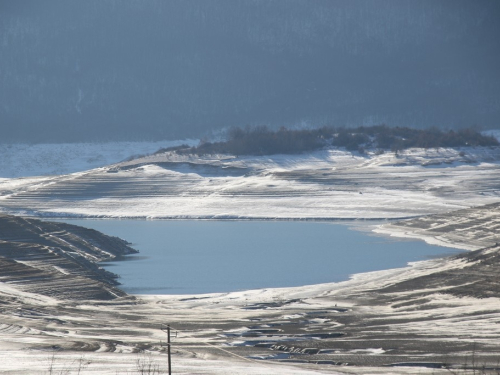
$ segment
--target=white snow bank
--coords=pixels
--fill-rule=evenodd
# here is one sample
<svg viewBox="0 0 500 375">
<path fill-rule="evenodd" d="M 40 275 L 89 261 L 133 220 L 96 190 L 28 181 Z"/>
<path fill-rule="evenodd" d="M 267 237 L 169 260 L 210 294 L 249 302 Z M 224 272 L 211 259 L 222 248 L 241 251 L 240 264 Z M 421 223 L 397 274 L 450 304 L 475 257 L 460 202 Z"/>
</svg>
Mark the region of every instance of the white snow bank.
<svg viewBox="0 0 500 375">
<path fill-rule="evenodd" d="M 12 375 L 24 375 L 36 373 L 55 373 L 60 374 L 73 373 L 109 375 L 136 373 L 141 373 L 138 364 L 138 360 L 142 360 L 145 365 L 142 369 L 145 373 L 154 373 L 147 370 L 147 365 L 151 364 L 151 368 L 158 368 L 162 373 L 166 373 L 167 366 L 166 356 L 155 355 L 143 357 L 137 354 L 109 353 L 76 353 L 66 352 L 54 353 L 47 351 L 33 351 L 0 349 L 0 360 L 2 364 L 2 371 Z M 293 366 L 266 362 L 255 361 L 210 359 L 179 357 L 174 354 L 172 370 L 175 374 L 252 375 L 274 375 L 278 374 L 297 375 L 342 374 L 336 371 L 294 368 Z"/>
</svg>

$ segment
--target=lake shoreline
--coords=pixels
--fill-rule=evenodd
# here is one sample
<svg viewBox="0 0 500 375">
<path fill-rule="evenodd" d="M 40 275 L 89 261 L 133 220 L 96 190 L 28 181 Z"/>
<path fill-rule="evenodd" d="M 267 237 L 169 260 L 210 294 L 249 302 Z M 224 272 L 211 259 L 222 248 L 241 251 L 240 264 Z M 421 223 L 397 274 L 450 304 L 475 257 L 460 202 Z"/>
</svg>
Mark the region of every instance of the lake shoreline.
<svg viewBox="0 0 500 375">
<path fill-rule="evenodd" d="M 373 271 L 403 267 L 412 262 L 450 255 L 454 253 L 441 247 L 431 246 L 422 241 L 393 238 L 373 232 L 375 222 L 359 221 L 314 222 L 280 221 L 189 221 L 183 220 L 171 221 L 66 219 L 58 221 L 89 228 L 124 239 L 141 252 L 126 258 L 127 262 L 115 261 L 101 265 L 108 270 L 120 275 L 121 288 L 127 293 L 138 294 L 192 294 L 221 293 L 267 288 L 283 288 L 346 281 L 354 274 Z"/>
<path fill-rule="evenodd" d="M 452 244 L 470 250 L 451 257 L 416 262 L 402 268 L 358 274 L 344 282 L 275 289 L 261 289 L 206 295 L 119 296 L 109 285 L 98 284 L 104 294 L 95 294 L 90 285 L 94 283 L 77 278 L 64 290 L 66 274 L 80 268 L 67 266 L 66 260 L 74 258 L 74 251 L 67 252 L 62 263 L 19 261 L 16 267 L 40 267 L 42 275 L 54 277 L 58 284 L 46 277 L 43 284 L 33 278 L 25 282 L 0 282 L 1 319 L 0 361 L 16 375 L 48 371 L 39 355 L 56 354 L 68 369 L 82 353 L 94 362 L 88 367 L 96 373 L 110 375 L 132 371 L 139 355 L 150 353 L 155 362 L 163 366 L 166 357 L 165 334 L 160 328 L 169 322 L 177 331 L 173 356 L 175 364 L 189 373 L 199 372 L 201 368 L 212 374 L 334 374 L 342 372 L 365 374 L 409 373 L 438 374 L 459 373 L 474 354 L 476 362 L 494 368 L 498 362 L 498 338 L 500 334 L 500 292 L 496 276 L 500 273 L 499 244 L 500 207 L 498 200 L 499 149 L 478 148 L 467 151 L 474 165 L 462 162 L 458 149 L 410 150 L 398 154 L 359 155 L 337 150 L 326 150 L 308 155 L 261 157 L 198 157 L 188 162 L 213 165 L 209 175 L 198 170 L 174 170 L 162 167 L 164 162 L 185 162 L 170 154 L 156 155 L 70 175 L 1 180 L 2 210 L 18 214 L 37 213 L 50 221 L 50 216 L 132 217 L 143 216 L 148 220 L 161 216 L 192 217 L 240 220 L 245 217 L 265 217 L 273 221 L 291 218 L 307 221 L 311 219 L 360 217 L 359 223 L 374 223 L 371 218 L 382 219 L 384 233 Z M 63 231 L 33 229 L 41 244 L 28 248 L 44 250 L 46 256 L 53 257 L 54 249 L 67 246 Z M 253 172 L 242 176 L 226 176 L 226 167 L 249 167 Z M 84 256 L 94 260 L 92 241 L 86 241 L 89 253 Z"/>
<path fill-rule="evenodd" d="M 359 274 L 344 282 L 297 287 L 248 290 L 239 292 L 198 295 L 141 295 L 116 298 L 108 301 L 72 300 L 23 293 L 13 290 L 8 293 L 22 300 L 22 314 L 11 314 L 8 309 L 1 314 L 5 325 L 21 325 L 50 335 L 31 336 L 28 348 L 22 335 L 3 335 L 6 341 L 0 340 L 0 359 L 8 361 L 13 358 L 33 364 L 29 359 L 32 351 L 58 347 L 60 361 L 71 367 L 75 350 L 83 350 L 91 358 L 97 359 L 101 356 L 106 363 L 124 366 L 144 350 L 158 355 L 162 360 L 166 349 L 159 344 L 165 338 L 159 327 L 168 322 L 178 331 L 174 355 L 176 363 L 199 368 L 206 360 L 194 360 L 192 356 L 220 360 L 234 367 L 239 361 L 231 355 L 253 358 L 254 362 L 246 364 L 259 373 L 267 373 L 265 362 L 290 373 L 289 365 L 307 375 L 312 371 L 331 374 L 344 369 L 352 373 L 386 374 L 389 365 L 393 374 L 404 374 L 418 366 L 420 373 L 440 374 L 462 365 L 474 349 L 478 360 L 495 365 L 497 358 L 497 338 L 499 334 L 494 311 L 498 311 L 500 292 L 485 271 L 498 267 L 499 247 L 492 246 L 446 258 L 415 262 L 403 268 Z M 460 213 L 463 243 L 472 232 L 463 229 L 466 222 L 474 229 L 480 213 L 490 218 L 493 228 L 497 223 L 495 206 Z M 9 304 L 5 298 L 8 285 L 3 282 L 0 297 Z M 42 314 L 40 318 L 26 318 L 33 309 Z M 44 316 L 53 317 L 49 332 Z M 16 374 L 30 374 L 32 367 L 24 372 L 21 368 Z M 456 221 L 456 215 L 448 214 L 448 221 Z M 464 272 L 464 267 L 472 267 L 473 272 Z M 458 274 L 462 283 L 453 284 Z M 466 329 L 469 323 L 474 327 L 474 332 Z M 445 314 L 445 318 L 435 319 L 436 315 Z M 436 363 L 448 369 L 436 369 Z"/>
</svg>

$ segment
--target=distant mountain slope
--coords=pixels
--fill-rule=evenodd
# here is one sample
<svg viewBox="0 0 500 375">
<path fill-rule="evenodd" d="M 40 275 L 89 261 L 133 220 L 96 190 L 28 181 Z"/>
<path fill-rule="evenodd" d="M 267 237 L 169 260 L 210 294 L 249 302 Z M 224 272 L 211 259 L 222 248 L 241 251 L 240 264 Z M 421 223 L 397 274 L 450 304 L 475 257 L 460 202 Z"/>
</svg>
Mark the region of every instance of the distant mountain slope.
<svg viewBox="0 0 500 375">
<path fill-rule="evenodd" d="M 489 128 L 498 127 L 500 116 L 500 47 L 499 30 L 500 6 L 497 0 L 312 0 L 234 0 L 178 1 L 144 0 L 124 1 L 110 0 L 25 0 L 21 1 L 2 1 L 0 5 L 0 120 L 2 140 L 48 142 L 149 139 L 196 137 L 208 130 L 227 126 L 253 124 L 286 125 L 309 124 L 362 125 L 384 123 L 403 126 L 470 126 L 476 124 Z"/>
</svg>

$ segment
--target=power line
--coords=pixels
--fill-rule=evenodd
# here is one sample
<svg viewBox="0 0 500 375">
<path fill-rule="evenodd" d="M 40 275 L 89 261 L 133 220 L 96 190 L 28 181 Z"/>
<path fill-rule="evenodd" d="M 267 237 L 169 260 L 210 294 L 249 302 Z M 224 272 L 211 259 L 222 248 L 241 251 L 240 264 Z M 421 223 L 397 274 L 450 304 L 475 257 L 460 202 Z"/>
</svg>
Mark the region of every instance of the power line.
<svg viewBox="0 0 500 375">
<path fill-rule="evenodd" d="M 266 366 L 270 368 L 275 365 L 279 365 L 281 364 L 270 362 L 263 362 L 254 360 L 231 352 L 216 345 L 206 342 L 200 342 L 203 344 L 226 353 L 233 357 L 247 361 L 262 366 Z M 167 324 L 166 332 L 162 325 L 160 329 L 168 334 L 168 357 L 169 371 L 169 375 L 171 375 L 171 354 L 170 347 L 171 349 L 170 336 L 170 330 L 175 328 Z M 189 338 L 197 339 L 197 337 L 184 333 L 184 336 L 191 337 Z M 202 347 L 199 345 L 194 346 L 184 346 L 187 347 Z M 177 337 L 177 333 L 180 330 L 175 329 L 176 333 L 175 337 Z"/>
</svg>

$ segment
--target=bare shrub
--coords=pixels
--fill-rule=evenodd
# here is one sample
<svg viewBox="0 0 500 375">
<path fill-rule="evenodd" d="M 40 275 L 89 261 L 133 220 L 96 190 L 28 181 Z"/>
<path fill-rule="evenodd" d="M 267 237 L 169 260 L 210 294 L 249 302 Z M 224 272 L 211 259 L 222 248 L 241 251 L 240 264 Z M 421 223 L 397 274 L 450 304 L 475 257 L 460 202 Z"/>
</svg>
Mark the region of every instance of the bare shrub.
<svg viewBox="0 0 500 375">
<path fill-rule="evenodd" d="M 161 374 L 160 366 L 154 361 L 151 355 L 152 354 L 144 354 L 137 358 L 136 363 L 136 369 L 138 374 L 143 375 L 154 375 Z"/>
</svg>

